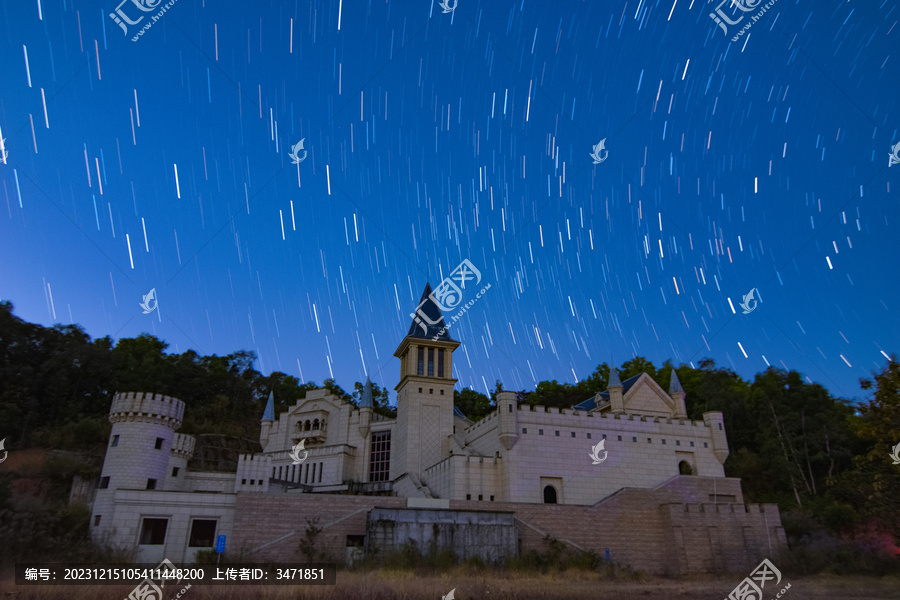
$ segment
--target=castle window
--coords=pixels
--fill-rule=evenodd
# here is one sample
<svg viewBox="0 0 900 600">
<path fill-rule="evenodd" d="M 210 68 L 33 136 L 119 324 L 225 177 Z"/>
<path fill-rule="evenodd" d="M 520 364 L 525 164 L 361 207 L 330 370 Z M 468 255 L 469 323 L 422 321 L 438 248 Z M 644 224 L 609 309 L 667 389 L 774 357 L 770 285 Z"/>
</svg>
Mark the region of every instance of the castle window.
<svg viewBox="0 0 900 600">
<path fill-rule="evenodd" d="M 373 432 L 370 451 L 369 482 L 376 482 L 387 481 L 389 477 L 390 466 L 391 431 Z"/>
<path fill-rule="evenodd" d="M 421 388 L 418 388 L 418 392 L 421 393 L 423 392 L 423 388 L 419 387 Z"/>
<path fill-rule="evenodd" d="M 310 465 L 308 462 L 305 466 L 304 473 L 304 484 L 308 484 L 309 474 Z"/>
<path fill-rule="evenodd" d="M 424 348 L 420 347 L 418 348 L 417 357 L 418 361 L 417 368 L 417 375 L 424 375 Z"/>
<path fill-rule="evenodd" d="M 114 447 L 118 445 L 120 435 L 115 435 L 112 437 L 111 446 L 112 447 Z"/>
<path fill-rule="evenodd" d="M 664 438 L 662 441 L 663 446 L 664 445 L 666 445 L 666 441 Z"/>
<path fill-rule="evenodd" d="M 262 487 L 263 481 L 261 478 L 258 482 L 258 485 Z M 252 480 L 251 481 L 252 483 Z"/>
<path fill-rule="evenodd" d="M 429 390 L 429 394 L 433 394 L 433 388 L 430 388 Z"/>
<path fill-rule="evenodd" d="M 278 478 L 279 480 L 282 479 L 282 471 L 283 467 L 278 467 Z M 274 479 L 274 476 L 273 477 Z"/>
<path fill-rule="evenodd" d="M 549 504 L 557 504 L 557 493 L 555 487 L 548 485 L 544 488 L 543 493 L 544 503 Z"/>
<path fill-rule="evenodd" d="M 522 431 L 523 434 L 527 434 L 527 428 L 523 428 Z"/>
<path fill-rule="evenodd" d="M 99 526 L 101 518 L 101 515 L 95 515 L 93 525 L 95 526 Z"/>
<path fill-rule="evenodd" d="M 438 353 L 438 378 L 444 378 L 444 350 L 439 348 Z"/>
<path fill-rule="evenodd" d="M 543 429 L 539 429 L 539 435 L 543 435 Z"/>
<path fill-rule="evenodd" d="M 216 529 L 217 520 L 194 519 L 192 524 L 189 541 L 189 547 L 212 547 Z"/>
<path fill-rule="evenodd" d="M 319 463 L 319 473 L 318 482 L 321 483 L 322 479 L 322 473 L 324 465 L 324 463 Z"/>
<path fill-rule="evenodd" d="M 306 420 L 304 424 L 304 430 L 306 431 L 310 431 L 311 429 L 311 424 L 310 420 Z"/>
<path fill-rule="evenodd" d="M 722 423 L 718 423 L 718 427 L 720 431 L 721 429 L 722 431 L 723 427 Z"/>
<path fill-rule="evenodd" d="M 155 445 L 155 449 L 162 449 L 164 438 L 156 438 Z"/>
<path fill-rule="evenodd" d="M 556 431 L 555 432 L 555 436 L 558 437 L 559 437 L 560 433 L 558 430 Z"/>
<path fill-rule="evenodd" d="M 147 491 L 148 490 L 155 490 L 157 481 L 156 479 L 148 478 L 146 486 Z"/>
<path fill-rule="evenodd" d="M 652 443 L 652 439 L 648 437 L 647 440 L 648 443 Z"/>
<path fill-rule="evenodd" d="M 704 442 L 704 448 L 708 448 L 708 443 L 706 442 Z"/>
<path fill-rule="evenodd" d="M 680 446 L 680 440 L 676 440 L 676 446 Z"/>
<path fill-rule="evenodd" d="M 512 405 L 513 404 L 508 404 L 508 412 L 513 412 Z"/>
<path fill-rule="evenodd" d="M 319 421 L 318 419 L 314 419 L 312 425 L 312 430 L 318 430 L 319 428 Z"/>
<path fill-rule="evenodd" d="M 575 432 L 571 432 L 571 437 L 574 438 L 576 437 L 576 433 Z"/>
<path fill-rule="evenodd" d="M 444 395 L 444 391 L 442 388 L 440 391 L 440 395 Z"/>
<path fill-rule="evenodd" d="M 430 348 L 428 350 L 428 376 L 433 378 L 434 374 L 434 349 Z"/>
<path fill-rule="evenodd" d="M 478 497 L 478 501 L 483 501 L 483 495 L 479 494 Z"/>
<path fill-rule="evenodd" d="M 466 494 L 466 500 L 471 500 L 471 494 Z"/>
<path fill-rule="evenodd" d="M 692 440 L 690 443 L 691 448 L 692 447 L 694 447 L 694 443 Z"/>
<path fill-rule="evenodd" d="M 291 480 L 292 482 L 296 482 L 296 465 L 293 465 L 291 469 Z"/>
<path fill-rule="evenodd" d="M 99 489 L 108 489 L 110 480 L 110 476 L 106 476 L 101 478 L 99 486 Z"/>
<path fill-rule="evenodd" d="M 617 440 L 620 441 L 622 441 L 622 437 L 620 434 L 618 437 L 617 435 Z"/>
<path fill-rule="evenodd" d="M 250 485 L 255 485 L 256 481 L 255 479 L 251 479 L 250 481 Z"/>
<path fill-rule="evenodd" d="M 172 477 L 177 477 L 179 472 L 179 467 L 173 467 L 172 472 Z"/>
<path fill-rule="evenodd" d="M 141 533 L 139 545 L 163 545 L 165 541 L 168 519 L 162 518 L 143 518 Z"/>
<path fill-rule="evenodd" d="M 490 501 L 492 501 L 493 503 L 494 499 L 494 495 L 491 495 L 490 497 Z"/>
<path fill-rule="evenodd" d="M 637 439 L 636 437 L 633 437 L 633 443 L 636 443 Z"/>
<path fill-rule="evenodd" d="M 247 481 L 247 479 L 245 478 L 241 480 L 241 485 L 246 485 Z"/>
<path fill-rule="evenodd" d="M 587 439 L 592 439 L 592 435 L 591 433 L 587 433 Z"/>
</svg>

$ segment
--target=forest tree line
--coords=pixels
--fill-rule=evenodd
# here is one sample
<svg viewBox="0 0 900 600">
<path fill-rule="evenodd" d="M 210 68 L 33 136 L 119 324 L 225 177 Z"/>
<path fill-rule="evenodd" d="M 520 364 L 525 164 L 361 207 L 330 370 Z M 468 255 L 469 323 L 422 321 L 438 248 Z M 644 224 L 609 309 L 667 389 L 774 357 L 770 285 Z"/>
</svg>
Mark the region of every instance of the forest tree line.
<svg viewBox="0 0 900 600">
<path fill-rule="evenodd" d="M 805 382 L 798 372 L 769 368 L 748 381 L 707 358 L 695 368 L 666 362 L 659 368 L 641 356 L 619 365 L 620 380 L 645 372 L 666 391 L 674 368 L 685 391 L 688 417 L 699 421 L 706 410 L 723 412 L 730 453 L 725 465 L 726 476 L 741 477 L 746 502 L 778 504 L 791 542 L 814 539 L 859 540 L 864 545 L 900 552 L 900 465 L 893 465 L 889 455 L 893 445 L 900 443 L 900 363 L 889 359 L 879 373 L 859 383 L 869 398 L 856 403 L 833 396 L 819 384 Z M 43 448 L 71 450 L 102 460 L 110 430 L 108 411 L 115 392 L 144 391 L 176 396 L 187 404 L 181 434 L 215 433 L 258 440 L 260 419 L 268 394 L 274 391 L 276 414 L 289 408 L 309 390 L 325 387 L 344 401 L 357 405 L 362 395 L 363 382 L 355 382 L 348 392 L 329 378 L 320 386 L 277 371 L 265 376 L 254 369 L 255 353 L 241 350 L 224 356 L 202 356 L 195 352 L 167 353 L 168 343 L 148 334 L 115 340 L 107 336 L 92 340 L 79 325 L 45 326 L 29 323 L 14 315 L 11 302 L 0 302 L 0 439 L 6 438 L 6 449 Z M 569 408 L 606 389 L 611 366 L 604 363 L 576 384 L 543 381 L 520 396 L 522 403 Z M 483 418 L 495 409 L 494 398 L 503 388 L 499 381 L 490 396 L 468 389 L 454 390 L 454 403 L 472 421 Z M 387 388 L 374 384 L 375 411 L 388 417 L 396 414 Z M 10 496 L 0 475 L 0 514 Z"/>
</svg>

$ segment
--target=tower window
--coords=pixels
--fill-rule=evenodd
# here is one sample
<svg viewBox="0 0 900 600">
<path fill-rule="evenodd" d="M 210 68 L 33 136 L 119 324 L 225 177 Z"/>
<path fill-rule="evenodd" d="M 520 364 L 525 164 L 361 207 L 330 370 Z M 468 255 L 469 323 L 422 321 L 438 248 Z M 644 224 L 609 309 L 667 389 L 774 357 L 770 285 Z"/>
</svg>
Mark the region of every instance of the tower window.
<svg viewBox="0 0 900 600">
<path fill-rule="evenodd" d="M 163 545 L 165 541 L 168 519 L 162 518 L 143 518 L 140 540 L 140 545 Z"/>
<path fill-rule="evenodd" d="M 618 436 L 617 437 L 617 441 L 622 441 L 622 436 L 620 435 Z"/>
<path fill-rule="evenodd" d="M 428 376 L 433 378 L 434 374 L 434 349 L 430 348 L 428 350 Z"/>
<path fill-rule="evenodd" d="M 147 480 L 146 489 L 149 490 L 155 490 L 156 488 L 157 480 L 155 479 L 150 478 Z"/>
<path fill-rule="evenodd" d="M 587 433 L 587 439 L 592 439 L 592 435 L 591 433 Z"/>
<path fill-rule="evenodd" d="M 95 526 L 99 526 L 101 518 L 101 515 L 95 515 L 93 525 Z"/>
<path fill-rule="evenodd" d="M 108 489 L 110 480 L 110 476 L 106 476 L 101 478 L 99 486 L 99 489 Z"/>
<path fill-rule="evenodd" d="M 216 529 L 217 520 L 195 519 L 192 523 L 189 541 L 189 547 L 212 547 Z"/>
<path fill-rule="evenodd" d="M 558 431 L 559 430 L 555 431 L 555 436 L 558 437 L 560 436 L 560 432 Z"/>
<path fill-rule="evenodd" d="M 539 429 L 539 435 L 543 435 L 543 429 Z"/>
<path fill-rule="evenodd" d="M 162 449 L 163 441 L 164 443 L 164 438 L 156 438 L 155 445 L 155 449 Z"/>
<path fill-rule="evenodd" d="M 242 479 L 241 483 L 242 485 L 246 485 L 247 481 L 247 479 L 245 478 L 243 479 Z"/>
<path fill-rule="evenodd" d="M 512 405 L 513 404 L 508 404 L 508 412 L 513 412 Z"/>
<path fill-rule="evenodd" d="M 652 443 L 652 439 L 648 437 L 647 440 L 648 443 Z"/>
<path fill-rule="evenodd" d="M 440 391 L 440 395 L 444 395 L 444 391 L 442 388 Z"/>
<path fill-rule="evenodd" d="M 706 442 L 704 442 L 704 448 L 708 448 L 708 443 Z"/>
<path fill-rule="evenodd" d="M 430 388 L 429 390 L 429 394 L 433 394 L 433 388 Z"/>
<path fill-rule="evenodd" d="M 551 485 L 547 485 L 543 491 L 544 503 L 551 504 L 557 504 L 557 492 L 555 488 Z"/>
<path fill-rule="evenodd" d="M 118 445 L 120 435 L 113 435 L 111 443 L 111 447 L 114 447 Z"/>
<path fill-rule="evenodd" d="M 438 378 L 444 378 L 444 350 L 439 348 L 438 353 Z"/>
<path fill-rule="evenodd" d="M 523 428 L 522 431 L 523 434 L 527 434 L 527 428 Z"/>
<path fill-rule="evenodd" d="M 250 481 L 250 485 L 255 485 L 256 481 L 255 479 L 251 479 Z"/>
<path fill-rule="evenodd" d="M 177 477 L 179 472 L 179 467 L 173 467 L 172 472 L 172 477 Z"/>
<path fill-rule="evenodd" d="M 260 487 L 263 483 L 263 481 L 261 478 L 258 482 L 258 484 Z"/>
<path fill-rule="evenodd" d="M 723 427 L 722 423 L 718 423 L 718 427 L 720 431 L 721 429 L 722 431 Z"/>
<path fill-rule="evenodd" d="M 466 494 L 466 500 L 471 500 L 471 494 Z"/>
<path fill-rule="evenodd" d="M 680 440 L 676 440 L 676 446 L 680 446 Z"/>
<path fill-rule="evenodd" d="M 423 388 L 419 387 L 421 388 L 418 388 L 418 392 L 421 393 L 423 392 Z"/>
<path fill-rule="evenodd" d="M 418 361 L 417 368 L 417 375 L 424 375 L 424 348 L 420 347 L 418 348 L 417 357 Z"/>
<path fill-rule="evenodd" d="M 492 501 L 493 503 L 494 499 L 494 495 L 491 495 L 490 497 L 490 501 Z"/>
<path fill-rule="evenodd" d="M 576 437 L 576 433 L 575 432 L 571 432 L 571 437 L 574 438 Z"/>
<path fill-rule="evenodd" d="M 666 440 L 664 438 L 662 441 L 663 446 L 664 445 L 666 444 Z"/>
<path fill-rule="evenodd" d="M 637 439 L 636 437 L 633 437 L 633 443 L 636 443 Z"/>
<path fill-rule="evenodd" d="M 483 496 L 484 495 L 480 494 L 478 496 L 478 501 L 483 501 Z"/>
<path fill-rule="evenodd" d="M 376 482 L 387 481 L 389 477 L 390 467 L 390 457 L 391 435 L 390 431 L 383 432 L 374 432 L 372 435 L 369 474 L 369 482 Z"/>
<path fill-rule="evenodd" d="M 694 447 L 694 443 L 692 440 L 690 443 L 691 448 L 692 447 Z"/>
</svg>

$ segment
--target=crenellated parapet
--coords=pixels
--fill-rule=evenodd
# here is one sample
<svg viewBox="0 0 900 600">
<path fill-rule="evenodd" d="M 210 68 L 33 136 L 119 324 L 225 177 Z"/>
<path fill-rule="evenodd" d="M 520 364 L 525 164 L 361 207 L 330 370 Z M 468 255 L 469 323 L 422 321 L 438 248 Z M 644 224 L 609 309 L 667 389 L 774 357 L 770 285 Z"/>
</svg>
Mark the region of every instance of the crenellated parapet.
<svg viewBox="0 0 900 600">
<path fill-rule="evenodd" d="M 176 431 L 182 423 L 185 404 L 181 400 L 160 394 L 141 392 L 127 392 L 116 394 L 111 405 L 109 419 L 111 423 L 136 422 L 150 423 L 166 426 Z"/>
<path fill-rule="evenodd" d="M 171 453 L 175 457 L 187 461 L 192 458 L 195 446 L 196 440 L 193 436 L 176 433 L 172 442 Z"/>
</svg>

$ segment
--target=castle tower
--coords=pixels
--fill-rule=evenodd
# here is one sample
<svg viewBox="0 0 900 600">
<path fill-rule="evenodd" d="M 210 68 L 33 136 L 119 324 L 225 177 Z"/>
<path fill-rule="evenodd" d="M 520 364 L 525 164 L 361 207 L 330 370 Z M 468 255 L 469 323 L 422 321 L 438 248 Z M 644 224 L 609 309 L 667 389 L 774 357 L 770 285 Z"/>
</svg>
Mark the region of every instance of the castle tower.
<svg viewBox="0 0 900 600">
<path fill-rule="evenodd" d="M 624 407 L 623 386 L 620 380 L 618 370 L 613 367 L 610 371 L 610 375 L 608 387 L 610 398 L 611 413 L 615 414 L 624 414 Z"/>
<path fill-rule="evenodd" d="M 112 424 L 111 435 L 101 474 L 101 482 L 96 494 L 92 510 L 93 517 L 91 530 L 95 539 L 102 534 L 111 530 L 113 516 L 115 491 L 120 489 L 135 490 L 166 489 L 175 433 L 181 424 L 184 411 L 184 403 L 178 399 L 158 394 L 128 392 L 115 394 L 111 407 L 109 419 Z M 181 448 L 176 448 L 176 460 L 181 460 L 179 453 L 188 456 L 183 450 L 193 451 L 193 439 L 188 436 L 178 436 L 192 440 L 180 439 Z M 186 464 L 185 459 L 178 465 Z"/>
<path fill-rule="evenodd" d="M 706 425 L 710 428 L 711 432 L 713 453 L 717 460 L 723 465 L 729 454 L 729 452 L 726 435 L 724 428 L 724 423 L 723 414 L 717 411 L 703 412 L 703 418 Z"/>
<path fill-rule="evenodd" d="M 169 491 L 184 490 L 184 480 L 187 469 L 187 464 L 193 455 L 196 440 L 193 436 L 176 433 L 173 440 L 166 483 L 164 489 Z"/>
<path fill-rule="evenodd" d="M 453 433 L 453 391 L 456 380 L 452 373 L 452 353 L 461 343 L 449 337 L 440 309 L 431 298 L 432 288 L 427 283 L 408 333 L 393 355 L 401 360 L 401 377 L 397 387 L 397 420 L 391 447 L 390 479 L 394 480 L 406 473 L 419 474 L 448 455 L 450 448 L 449 438 Z"/>
<path fill-rule="evenodd" d="M 672 370 L 669 393 L 675 403 L 674 419 L 686 419 L 687 417 L 685 401 L 686 395 L 681 385 L 676 372 L 674 368 Z"/>
<path fill-rule="evenodd" d="M 506 450 L 510 450 L 515 445 L 519 438 L 518 431 L 518 419 L 517 396 L 515 392 L 509 391 L 500 391 L 496 397 L 496 403 L 500 421 L 499 423 L 500 431 L 499 440 Z"/>
<path fill-rule="evenodd" d="M 265 452 L 267 443 L 274 420 L 274 399 L 273 392 L 270 392 L 261 422 L 260 438 L 260 442 L 263 452 Z"/>
</svg>

